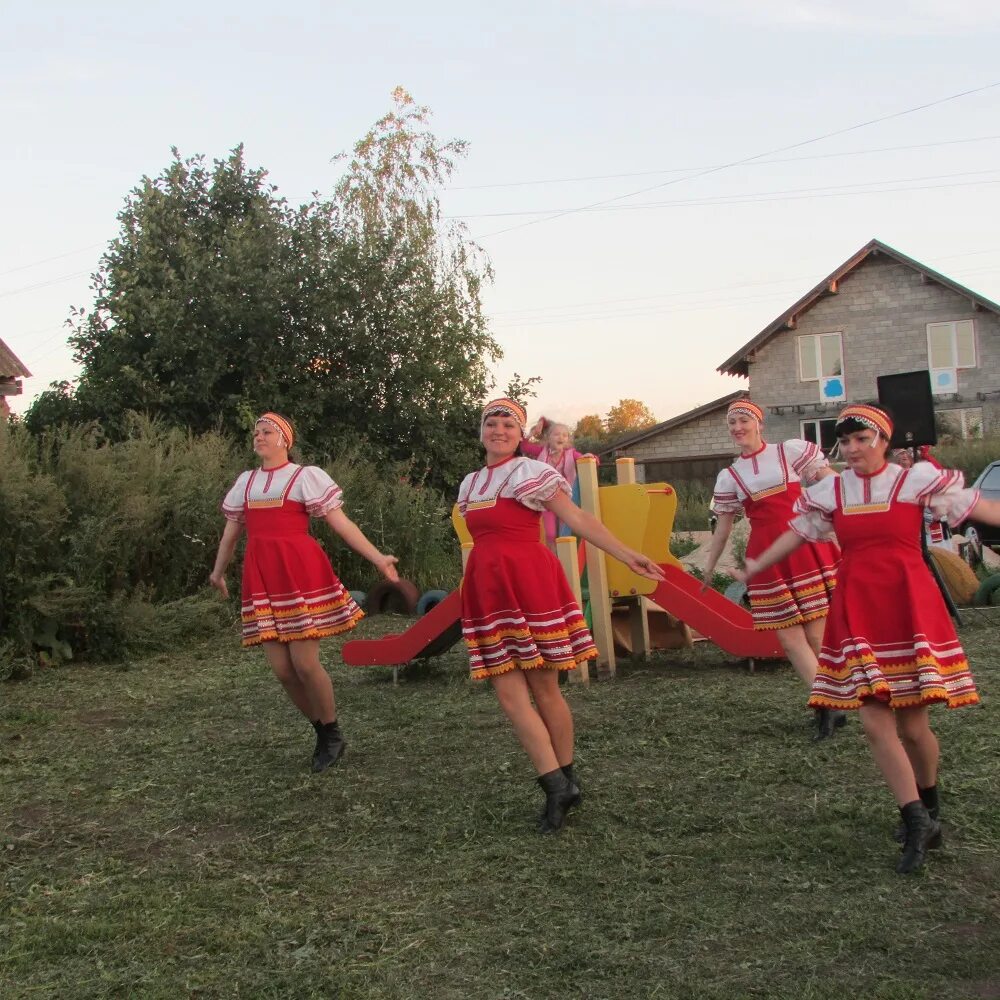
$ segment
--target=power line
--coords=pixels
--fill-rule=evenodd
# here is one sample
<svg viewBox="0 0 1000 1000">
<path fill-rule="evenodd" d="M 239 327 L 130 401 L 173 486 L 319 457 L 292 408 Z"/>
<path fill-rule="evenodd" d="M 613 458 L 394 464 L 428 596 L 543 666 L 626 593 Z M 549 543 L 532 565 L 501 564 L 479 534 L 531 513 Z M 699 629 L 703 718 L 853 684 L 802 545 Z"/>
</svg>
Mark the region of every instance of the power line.
<svg viewBox="0 0 1000 1000">
<path fill-rule="evenodd" d="M 734 204 L 747 204 L 770 201 L 828 197 L 840 195 L 891 193 L 897 191 L 914 191 L 934 189 L 941 187 L 955 187 L 994 182 L 972 181 L 954 184 L 910 187 L 903 188 L 873 187 L 874 185 L 909 184 L 926 180 L 942 180 L 955 177 L 978 176 L 997 173 L 1000 168 L 992 168 L 987 170 L 963 172 L 952 174 L 862 182 L 843 185 L 829 185 L 812 188 L 798 188 L 739 194 L 709 196 L 625 205 L 607 205 L 579 210 L 585 213 L 646 210 L 656 208 L 686 206 L 704 206 Z M 548 209 L 535 209 L 456 216 L 448 218 L 458 220 L 547 214 L 558 210 Z M 872 188 L 872 190 L 845 190 L 853 188 Z"/>
<path fill-rule="evenodd" d="M 568 215 L 605 205 L 687 180 L 694 179 L 777 154 L 799 148 L 830 138 L 907 115 L 971 95 L 1000 87 L 1000 81 L 971 89 L 913 107 L 832 131 L 821 135 L 696 172 L 692 174 L 575 208 L 559 212 L 544 219 L 536 219 L 488 234 L 484 238 L 500 235 L 519 229 L 558 219 Z"/>
<path fill-rule="evenodd" d="M 101 243 L 96 243 L 80 249 L 59 254 L 51 257 L 17 266 L 4 271 L 0 271 L 0 277 L 23 270 L 28 269 L 88 251 L 102 245 Z"/>
<path fill-rule="evenodd" d="M 489 311 L 492 317 L 508 317 L 526 313 L 541 313 L 554 310 L 582 309 L 595 306 L 606 306 L 650 301 L 669 298 L 675 298 L 687 295 L 708 294 L 735 289 L 752 288 L 809 281 L 816 282 L 817 276 L 815 271 L 807 275 L 762 280 L 742 281 L 714 287 L 693 289 L 649 295 L 530 307 L 511 310 Z M 932 262 L 937 262 L 1000 252 L 1000 247 L 996 247 L 938 256 L 930 258 Z M 988 266 L 982 271 L 991 271 L 996 269 Z"/>
<path fill-rule="evenodd" d="M 82 276 L 92 273 L 88 271 L 79 271 L 46 281 L 37 283 L 6 291 L 0 293 L 0 298 L 12 296 L 24 292 L 46 287 L 76 278 Z"/>
<path fill-rule="evenodd" d="M 748 281 L 735 284 L 667 293 L 660 295 L 563 304 L 558 306 L 543 306 L 530 309 L 491 313 L 492 318 L 501 317 L 498 326 L 506 330 L 521 326 L 560 325 L 606 319 L 626 319 L 719 307 L 724 308 L 732 305 L 769 300 L 785 293 L 779 290 L 762 294 L 732 298 L 714 298 L 710 302 L 679 304 L 675 308 L 669 303 L 663 303 L 666 309 L 651 305 L 637 305 L 632 309 L 625 308 L 631 303 L 652 303 L 657 300 L 694 295 L 709 295 L 713 293 L 803 282 L 816 283 L 817 277 L 813 274 L 760 281 Z M 1000 252 L 999 247 L 946 255 L 930 258 L 933 263 L 943 261 Z M 987 266 L 953 272 L 957 277 L 1000 272 L 1000 267 Z M 545 316 L 545 310 L 570 310 L 565 315 Z M 526 312 L 536 314 L 519 317 L 511 314 Z"/>
<path fill-rule="evenodd" d="M 532 186 L 660 175 L 668 173 L 682 173 L 717 168 L 719 164 L 711 167 L 697 166 L 609 174 L 482 184 L 451 186 L 448 191 L 475 190 Z M 769 165 L 899 151 L 907 151 L 961 144 L 999 140 L 1000 135 L 984 136 L 917 144 L 848 151 L 764 160 L 757 160 L 753 165 Z"/>
</svg>

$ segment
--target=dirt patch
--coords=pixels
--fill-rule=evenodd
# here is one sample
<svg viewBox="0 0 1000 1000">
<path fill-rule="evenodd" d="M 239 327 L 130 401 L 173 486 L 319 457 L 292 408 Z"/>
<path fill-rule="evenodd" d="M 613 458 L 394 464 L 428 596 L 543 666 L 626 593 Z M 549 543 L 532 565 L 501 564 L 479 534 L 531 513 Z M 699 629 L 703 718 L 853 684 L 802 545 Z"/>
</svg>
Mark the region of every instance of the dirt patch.
<svg viewBox="0 0 1000 1000">
<path fill-rule="evenodd" d="M 966 983 L 963 987 L 969 997 L 978 1000 L 1000 1000 L 1000 979 L 990 979 L 976 982 Z"/>
<path fill-rule="evenodd" d="M 90 710 L 92 711 L 78 712 L 75 716 L 75 720 L 80 726 L 93 728 L 114 729 L 125 728 L 128 724 L 126 720 L 106 710 Z"/>
<path fill-rule="evenodd" d="M 11 812 L 8 823 L 8 830 L 17 835 L 26 835 L 43 829 L 47 829 L 51 826 L 52 816 L 51 810 L 45 806 L 38 804 L 28 804 L 23 806 L 15 807 Z"/>
<path fill-rule="evenodd" d="M 695 568 L 703 571 L 707 561 L 711 538 L 711 532 L 692 531 L 687 533 L 700 543 L 698 547 L 680 559 L 684 567 Z M 730 573 L 737 567 L 733 553 L 733 542 L 738 532 L 734 529 L 716 565 L 716 571 L 722 573 Z"/>
</svg>

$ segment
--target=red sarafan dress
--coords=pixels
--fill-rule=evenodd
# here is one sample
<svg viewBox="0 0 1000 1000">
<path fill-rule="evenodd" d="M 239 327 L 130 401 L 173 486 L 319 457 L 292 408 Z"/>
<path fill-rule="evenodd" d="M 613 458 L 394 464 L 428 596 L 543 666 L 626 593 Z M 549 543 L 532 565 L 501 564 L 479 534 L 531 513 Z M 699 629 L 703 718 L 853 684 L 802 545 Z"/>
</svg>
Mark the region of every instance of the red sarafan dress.
<svg viewBox="0 0 1000 1000">
<path fill-rule="evenodd" d="M 787 529 L 804 480 L 810 481 L 820 469 L 828 466 L 827 459 L 814 443 L 793 439 L 777 445 L 765 444 L 751 455 L 741 456 L 718 474 L 711 508 L 717 513 L 745 513 L 751 526 L 746 555 L 750 559 L 761 554 Z M 756 575 L 748 585 L 754 627 L 759 630 L 773 630 L 797 626 L 825 616 L 835 587 L 840 554 L 836 543 L 821 541 L 801 547 L 784 560 Z"/>
<path fill-rule="evenodd" d="M 919 462 L 907 471 L 892 463 L 868 477 L 847 469 L 841 476 L 824 479 L 804 491 L 790 527 L 806 539 L 825 538 L 834 530 L 843 551 L 837 587 L 827 619 L 817 675 L 808 705 L 815 708 L 855 709 L 871 698 L 898 709 L 942 702 L 953 708 L 977 703 L 978 697 L 969 666 L 937 584 L 923 559 L 921 540 L 925 507 L 957 526 L 977 502 L 979 491 L 963 489 L 963 473 Z"/>
<path fill-rule="evenodd" d="M 242 581 L 242 646 L 249 647 L 268 641 L 290 642 L 331 636 L 352 629 L 364 615 L 333 571 L 325 552 L 309 533 L 309 517 L 319 517 L 344 505 L 342 491 L 322 469 L 288 463 L 274 469 L 242 472 L 221 504 L 226 518 L 245 523 L 248 537 L 244 558 Z"/>
<path fill-rule="evenodd" d="M 569 484 L 554 468 L 534 460 L 516 456 L 467 476 L 459 489 L 458 505 L 474 541 L 462 583 L 462 632 L 469 652 L 471 677 L 481 680 L 514 669 L 543 668 L 569 670 L 597 656 L 597 650 L 559 561 L 541 540 L 540 521 L 544 503 L 561 491 L 569 495 Z"/>
</svg>

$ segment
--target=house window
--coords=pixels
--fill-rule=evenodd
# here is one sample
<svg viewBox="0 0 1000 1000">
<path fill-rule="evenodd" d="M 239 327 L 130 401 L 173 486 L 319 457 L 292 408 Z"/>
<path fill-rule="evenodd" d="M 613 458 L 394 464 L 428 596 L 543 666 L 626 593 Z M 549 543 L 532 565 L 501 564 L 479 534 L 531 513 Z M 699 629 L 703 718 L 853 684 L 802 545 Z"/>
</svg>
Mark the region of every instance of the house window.
<svg viewBox="0 0 1000 1000">
<path fill-rule="evenodd" d="M 818 445 L 825 452 L 829 452 L 834 446 L 837 440 L 834 429 L 837 422 L 835 418 L 825 419 L 804 420 L 800 421 L 802 439 Z"/>
<path fill-rule="evenodd" d="M 977 367 L 974 323 L 971 319 L 959 321 L 927 324 L 928 358 L 932 389 L 935 394 L 953 393 L 958 391 L 957 369 Z"/>
<path fill-rule="evenodd" d="M 840 332 L 834 333 L 801 336 L 797 338 L 800 380 L 805 382 L 814 381 L 818 382 L 819 400 L 823 402 L 838 402 L 846 399 L 846 389 L 844 375 L 842 336 Z"/>
</svg>

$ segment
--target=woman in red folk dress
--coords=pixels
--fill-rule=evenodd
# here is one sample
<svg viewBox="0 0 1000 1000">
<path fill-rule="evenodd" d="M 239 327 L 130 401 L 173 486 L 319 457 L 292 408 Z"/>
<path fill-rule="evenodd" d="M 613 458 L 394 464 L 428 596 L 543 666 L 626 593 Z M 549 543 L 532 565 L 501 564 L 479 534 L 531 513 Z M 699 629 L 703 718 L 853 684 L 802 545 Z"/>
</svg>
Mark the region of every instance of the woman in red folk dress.
<svg viewBox="0 0 1000 1000">
<path fill-rule="evenodd" d="M 963 474 L 920 461 L 908 470 L 885 460 L 893 424 L 884 409 L 855 403 L 841 411 L 836 427 L 841 455 L 849 467 L 840 475 L 804 490 L 789 530 L 756 559 L 747 559 L 746 577 L 763 571 L 805 543 L 836 534 L 843 551 L 837 588 L 831 605 L 810 704 L 820 708 L 859 709 L 863 728 L 876 762 L 899 807 L 903 822 L 896 836 L 904 845 L 896 870 L 909 873 L 922 865 L 927 849 L 941 844 L 937 782 L 939 744 L 929 724 L 928 706 L 941 702 L 953 708 L 977 703 L 978 697 L 969 666 L 938 588 L 922 557 L 921 536 L 925 507 L 956 525 L 973 513 L 977 519 L 1000 524 L 1000 502 L 982 499 L 978 491 L 963 489 Z"/>
<path fill-rule="evenodd" d="M 727 417 L 729 432 L 741 455 L 718 475 L 711 507 L 718 517 L 705 568 L 705 587 L 710 584 L 716 563 L 730 536 L 736 516 L 746 514 L 751 528 L 746 553 L 749 559 L 762 552 L 785 531 L 802 486 L 834 474 L 817 445 L 796 438 L 774 446 L 763 441 L 764 411 L 749 399 L 737 399 L 728 406 Z M 755 629 L 774 630 L 790 663 L 808 687 L 812 688 L 830 596 L 835 588 L 839 551 L 835 543 L 819 542 L 794 553 L 757 578 L 747 587 Z M 818 708 L 816 740 L 828 738 L 846 719 L 842 712 Z"/>
<path fill-rule="evenodd" d="M 526 413 L 518 402 L 500 398 L 485 406 L 480 435 L 486 450 L 487 466 L 463 479 L 457 502 L 474 541 L 462 583 L 462 624 L 473 679 L 489 679 L 502 708 L 537 771 L 547 799 L 538 829 L 551 833 L 561 828 L 567 811 L 579 803 L 582 797 L 573 767 L 574 721 L 558 685 L 558 671 L 573 669 L 598 653 L 559 562 L 540 539 L 541 512 L 549 510 L 580 536 L 626 564 L 632 571 L 657 581 L 663 577 L 654 561 L 624 546 L 596 518 L 577 507 L 569 498 L 569 484 L 554 468 L 518 454 L 526 426 Z"/>
<path fill-rule="evenodd" d="M 221 505 L 227 521 L 209 582 L 228 598 L 225 573 L 245 525 L 248 536 L 242 576 L 242 646 L 262 646 L 269 665 L 296 707 L 311 721 L 317 734 L 311 769 L 320 773 L 336 761 L 347 745 L 339 728 L 332 682 L 320 662 L 318 640 L 353 629 L 364 614 L 338 579 L 321 547 L 309 534 L 309 519 L 322 517 L 349 547 L 373 563 L 388 580 L 397 581 L 396 558 L 379 552 L 344 512 L 342 491 L 322 469 L 290 463 L 288 452 L 294 442 L 294 430 L 288 419 L 269 411 L 256 421 L 253 440 L 261 468 L 240 474 Z"/>
</svg>

